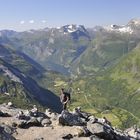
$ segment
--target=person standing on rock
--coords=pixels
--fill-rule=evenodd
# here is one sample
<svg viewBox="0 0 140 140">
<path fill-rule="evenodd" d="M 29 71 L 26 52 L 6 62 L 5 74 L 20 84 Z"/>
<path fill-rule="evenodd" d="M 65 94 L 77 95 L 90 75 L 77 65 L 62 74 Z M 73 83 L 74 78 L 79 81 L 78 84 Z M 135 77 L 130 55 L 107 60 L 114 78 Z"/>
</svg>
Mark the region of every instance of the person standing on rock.
<svg viewBox="0 0 140 140">
<path fill-rule="evenodd" d="M 70 102 L 70 94 L 64 91 L 63 87 L 61 90 L 60 100 L 63 106 L 63 110 L 66 110 L 67 108 L 67 104 L 69 100 Z"/>
</svg>

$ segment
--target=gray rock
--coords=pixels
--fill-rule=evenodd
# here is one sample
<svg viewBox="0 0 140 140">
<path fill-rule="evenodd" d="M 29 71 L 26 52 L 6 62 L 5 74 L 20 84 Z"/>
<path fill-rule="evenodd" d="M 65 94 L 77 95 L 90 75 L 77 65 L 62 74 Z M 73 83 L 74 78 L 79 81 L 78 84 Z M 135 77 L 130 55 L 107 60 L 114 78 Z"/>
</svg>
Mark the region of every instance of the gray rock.
<svg viewBox="0 0 140 140">
<path fill-rule="evenodd" d="M 67 140 L 69 140 L 73 138 L 73 135 L 71 134 L 67 134 L 63 136 L 62 135 L 62 139 Z"/>
<path fill-rule="evenodd" d="M 114 132 L 114 129 L 110 126 L 105 125 L 100 123 L 91 123 L 90 120 L 87 124 L 87 129 L 94 135 L 95 135 L 101 139 L 108 140 L 130 140 L 130 138 L 124 134 L 122 133 L 118 134 Z"/>
<path fill-rule="evenodd" d="M 51 123 L 50 119 L 49 119 L 45 118 L 47 119 L 43 119 L 41 123 L 41 125 L 45 127 L 49 126 L 52 122 Z"/>
<path fill-rule="evenodd" d="M 57 120 L 58 120 L 58 116 L 60 116 L 56 113 L 52 113 L 50 119 L 54 121 Z"/>
<path fill-rule="evenodd" d="M 32 126 L 41 126 L 40 122 L 38 122 L 37 118 L 33 117 L 28 121 L 26 123 L 26 127 L 28 128 Z"/>
<path fill-rule="evenodd" d="M 138 139 L 140 140 L 140 132 L 136 132 L 137 138 Z"/>
<path fill-rule="evenodd" d="M 37 117 L 38 115 L 38 117 L 49 118 L 45 113 L 39 112 L 38 113 Z"/>
<path fill-rule="evenodd" d="M 59 124 L 64 125 L 73 126 L 74 125 L 78 126 L 82 126 L 86 124 L 86 122 L 77 115 L 71 113 L 65 110 L 63 111 L 62 111 L 61 115 L 59 117 Z"/>
<path fill-rule="evenodd" d="M 42 117 L 37 117 L 37 120 L 40 124 L 44 118 Z"/>
<path fill-rule="evenodd" d="M 24 128 L 24 129 L 34 126 L 41 126 L 41 123 L 36 119 L 38 118 L 32 118 L 28 121 L 22 120 L 20 120 L 16 122 L 18 127 L 20 128 Z"/>
<path fill-rule="evenodd" d="M 86 112 L 82 111 L 81 112 L 81 107 L 78 107 L 74 109 L 74 114 L 78 115 L 80 117 L 86 119 L 84 120 L 88 120 L 88 118 L 92 115 Z"/>
<path fill-rule="evenodd" d="M 5 113 L 1 111 L 0 112 L 0 117 L 11 117 L 11 115 L 7 113 Z"/>
<path fill-rule="evenodd" d="M 87 125 L 88 130 L 93 134 L 99 137 L 100 138 L 106 139 L 107 140 L 111 140 L 115 139 L 115 135 L 114 137 L 115 134 L 111 128 L 105 126 L 105 125 L 98 123 L 94 123 L 88 122 Z"/>
<path fill-rule="evenodd" d="M 21 120 L 13 123 L 17 124 L 17 127 L 22 128 L 26 128 L 27 127 L 26 123 L 28 122 Z"/>
<path fill-rule="evenodd" d="M 98 121 L 98 119 L 96 118 L 97 117 L 91 116 L 88 118 L 90 122 L 94 123 Z"/>
</svg>

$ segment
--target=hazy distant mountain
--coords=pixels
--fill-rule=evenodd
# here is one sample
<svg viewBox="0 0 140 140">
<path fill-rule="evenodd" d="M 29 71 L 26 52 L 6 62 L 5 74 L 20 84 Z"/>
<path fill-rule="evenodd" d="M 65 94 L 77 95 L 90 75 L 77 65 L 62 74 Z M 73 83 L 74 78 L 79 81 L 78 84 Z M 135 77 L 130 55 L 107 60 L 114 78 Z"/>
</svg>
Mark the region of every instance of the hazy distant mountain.
<svg viewBox="0 0 140 140">
<path fill-rule="evenodd" d="M 64 74 L 77 73 L 79 74 L 83 72 L 96 71 L 106 68 L 110 66 L 126 53 L 128 52 L 128 43 L 129 45 L 129 51 L 133 49 L 137 44 L 139 42 L 139 38 L 138 34 L 140 34 L 139 29 L 139 20 L 132 20 L 126 25 L 113 25 L 106 27 L 101 27 L 97 26 L 94 28 L 86 28 L 82 25 L 66 25 L 61 27 L 53 28 L 47 28 L 39 30 L 31 30 L 23 32 L 5 31 L 1 31 L 0 42 L 4 44 L 10 44 L 17 50 L 24 53 L 29 56 L 40 64 L 45 68 L 63 73 Z"/>
</svg>

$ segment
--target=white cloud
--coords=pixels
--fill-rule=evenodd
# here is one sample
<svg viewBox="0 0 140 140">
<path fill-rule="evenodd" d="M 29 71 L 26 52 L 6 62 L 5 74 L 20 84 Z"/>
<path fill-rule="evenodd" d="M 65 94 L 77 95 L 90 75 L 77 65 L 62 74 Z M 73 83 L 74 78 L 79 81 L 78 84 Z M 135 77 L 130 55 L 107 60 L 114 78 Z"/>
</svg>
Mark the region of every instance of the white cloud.
<svg viewBox="0 0 140 140">
<path fill-rule="evenodd" d="M 44 23 L 48 22 L 45 20 L 40 21 L 43 23 Z"/>
<path fill-rule="evenodd" d="M 23 20 L 19 22 L 21 23 L 19 24 L 24 24 L 26 22 Z"/>
<path fill-rule="evenodd" d="M 34 22 L 34 20 L 30 20 L 29 23 L 33 24 Z"/>
</svg>

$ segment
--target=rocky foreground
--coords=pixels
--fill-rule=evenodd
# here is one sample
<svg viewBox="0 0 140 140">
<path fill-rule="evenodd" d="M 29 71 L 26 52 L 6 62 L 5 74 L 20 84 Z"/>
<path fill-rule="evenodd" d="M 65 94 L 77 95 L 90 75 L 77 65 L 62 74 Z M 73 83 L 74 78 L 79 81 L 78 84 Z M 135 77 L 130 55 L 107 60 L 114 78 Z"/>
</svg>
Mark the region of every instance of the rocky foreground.
<svg viewBox="0 0 140 140">
<path fill-rule="evenodd" d="M 79 107 L 75 108 L 73 112 L 64 111 L 60 114 L 55 113 L 47 109 L 46 112 L 39 112 L 36 110 L 25 110 L 14 107 L 12 104 L 4 104 L 0 105 L 0 140 L 54 140 L 64 140 L 62 139 L 68 140 L 72 139 L 73 140 L 140 140 L 139 131 L 139 129 L 133 127 L 124 131 L 119 130 L 111 126 L 111 123 L 105 118 L 96 118 L 92 115 L 82 111 Z"/>
</svg>

